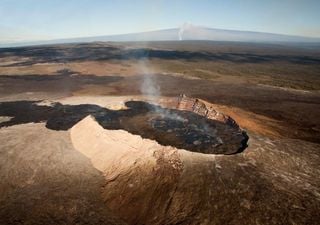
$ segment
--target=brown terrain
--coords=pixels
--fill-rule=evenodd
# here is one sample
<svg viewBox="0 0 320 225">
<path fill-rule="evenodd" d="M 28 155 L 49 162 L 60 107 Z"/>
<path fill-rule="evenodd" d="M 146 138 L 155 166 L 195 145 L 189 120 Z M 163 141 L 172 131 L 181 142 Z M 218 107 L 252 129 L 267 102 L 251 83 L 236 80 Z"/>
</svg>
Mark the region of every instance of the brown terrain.
<svg viewBox="0 0 320 225">
<path fill-rule="evenodd" d="M 320 224 L 320 45 L 260 44 L 195 41 L 176 42 L 128 43 L 92 43 L 39 46 L 0 49 L 0 224 L 222 224 Z M 155 89 L 146 92 L 145 86 Z"/>
</svg>

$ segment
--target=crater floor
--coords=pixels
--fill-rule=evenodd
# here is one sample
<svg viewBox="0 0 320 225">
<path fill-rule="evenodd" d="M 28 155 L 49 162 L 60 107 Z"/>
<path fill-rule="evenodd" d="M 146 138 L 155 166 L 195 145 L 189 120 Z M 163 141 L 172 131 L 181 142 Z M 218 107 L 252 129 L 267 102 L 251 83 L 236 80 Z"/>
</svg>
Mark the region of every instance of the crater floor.
<svg viewBox="0 0 320 225">
<path fill-rule="evenodd" d="M 191 111 L 181 109 L 171 109 L 152 104 L 142 101 L 129 101 L 125 102 L 126 109 L 114 110 L 92 104 L 64 105 L 53 101 L 50 105 L 41 105 L 41 102 L 29 101 L 18 101 L 14 102 L 4 102 L 0 103 L 0 116 L 9 117 L 12 119 L 0 123 L 0 127 L 3 127 L 32 122 L 46 122 L 46 127 L 55 130 L 65 130 L 69 129 L 85 117 L 89 115 L 93 116 L 98 123 L 105 129 L 121 129 L 148 139 L 155 140 L 160 144 L 202 153 L 213 154 L 231 154 L 239 152 L 245 149 L 247 145 L 248 136 L 235 122 L 232 124 L 203 116 Z"/>
</svg>

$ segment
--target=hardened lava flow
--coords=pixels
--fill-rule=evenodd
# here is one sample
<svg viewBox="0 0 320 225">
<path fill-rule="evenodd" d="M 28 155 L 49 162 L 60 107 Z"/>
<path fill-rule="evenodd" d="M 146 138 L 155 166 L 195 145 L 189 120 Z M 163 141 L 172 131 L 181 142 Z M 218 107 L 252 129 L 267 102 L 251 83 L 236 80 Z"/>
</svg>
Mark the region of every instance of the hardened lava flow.
<svg viewBox="0 0 320 225">
<path fill-rule="evenodd" d="M 11 118 L 11 120 L 0 123 L 0 127 L 32 122 L 46 122 L 46 127 L 55 130 L 68 130 L 78 122 L 89 115 L 93 116 L 98 123 L 105 129 L 111 129 L 116 130 L 121 129 L 148 139 L 155 140 L 160 144 L 166 146 L 170 146 L 195 152 L 210 154 L 234 154 L 242 151 L 247 147 L 248 135 L 237 124 L 233 119 L 228 116 L 222 114 L 213 109 L 208 107 L 200 100 L 181 95 L 179 98 L 172 98 L 170 104 L 166 106 L 161 106 L 143 101 L 129 101 L 125 102 L 126 108 L 114 110 L 91 104 L 69 105 L 64 105 L 60 103 L 53 103 L 50 105 L 42 105 L 32 101 L 5 102 L 1 103 L 0 116 L 6 116 Z"/>
</svg>

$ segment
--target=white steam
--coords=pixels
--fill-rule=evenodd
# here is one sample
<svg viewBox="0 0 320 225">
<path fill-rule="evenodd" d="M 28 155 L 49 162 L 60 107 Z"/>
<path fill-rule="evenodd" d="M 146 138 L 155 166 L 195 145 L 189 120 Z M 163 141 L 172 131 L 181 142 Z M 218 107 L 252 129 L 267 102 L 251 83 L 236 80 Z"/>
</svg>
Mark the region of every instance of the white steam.
<svg viewBox="0 0 320 225">
<path fill-rule="evenodd" d="M 180 41 L 184 39 L 183 38 L 184 33 L 186 30 L 187 29 L 193 26 L 192 24 L 188 23 L 184 23 L 180 28 L 178 32 L 178 36 Z"/>
<path fill-rule="evenodd" d="M 161 107 L 156 106 L 159 101 L 160 97 L 161 97 L 161 93 L 159 85 L 157 83 L 157 79 L 155 74 L 149 61 L 148 56 L 147 56 L 139 60 L 139 68 L 143 76 L 143 80 L 140 89 L 141 93 L 146 97 L 148 101 L 154 103 L 152 104 L 156 104 L 153 108 L 155 112 L 159 113 L 162 118 L 166 118 L 174 120 L 178 120 L 182 122 L 187 122 L 185 121 L 187 120 L 175 113 L 170 112 L 170 110 L 166 110 Z"/>
<path fill-rule="evenodd" d="M 182 117 L 176 113 L 170 112 L 169 110 L 165 110 L 165 109 L 160 108 L 156 110 L 159 114 L 160 113 L 162 118 L 168 118 L 166 119 L 176 120 L 182 122 L 188 122 L 188 120 Z"/>
<path fill-rule="evenodd" d="M 180 28 L 178 34 L 180 42 L 182 39 L 184 30 L 183 26 L 181 27 Z"/>
<path fill-rule="evenodd" d="M 155 101 L 159 99 L 160 95 L 160 88 L 157 84 L 156 79 L 156 77 L 152 69 L 148 60 L 149 59 L 141 59 L 139 62 L 139 67 L 141 71 L 143 76 L 143 80 L 141 85 L 140 90 L 143 95 L 147 97 L 148 101 L 149 100 Z"/>
</svg>

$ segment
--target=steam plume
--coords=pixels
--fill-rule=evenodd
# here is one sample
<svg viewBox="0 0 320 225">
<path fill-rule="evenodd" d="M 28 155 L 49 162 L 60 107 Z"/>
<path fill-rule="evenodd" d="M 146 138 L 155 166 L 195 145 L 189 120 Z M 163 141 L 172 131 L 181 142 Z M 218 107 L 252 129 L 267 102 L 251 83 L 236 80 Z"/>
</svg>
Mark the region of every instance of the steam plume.
<svg viewBox="0 0 320 225">
<path fill-rule="evenodd" d="M 178 33 L 179 39 L 181 42 L 183 34 L 184 30 L 183 26 L 181 26 Z"/>
<path fill-rule="evenodd" d="M 185 31 L 188 27 L 193 26 L 189 23 L 184 23 L 180 28 L 178 34 L 180 42 L 182 39 L 183 41 L 183 35 Z"/>
<path fill-rule="evenodd" d="M 139 66 L 143 74 L 143 81 L 141 87 L 141 93 L 148 98 L 152 100 L 155 100 L 159 98 L 160 96 L 160 88 L 156 83 L 156 78 L 150 66 L 148 59 L 144 59 L 139 62 Z"/>
<path fill-rule="evenodd" d="M 139 67 L 141 72 L 143 76 L 143 80 L 140 89 L 141 93 L 149 99 L 147 100 L 156 101 L 160 96 L 160 87 L 157 85 L 156 78 L 149 61 L 148 50 L 145 50 L 144 54 L 139 61 Z"/>
<path fill-rule="evenodd" d="M 140 88 L 143 95 L 147 97 L 148 100 L 154 103 L 158 103 L 161 94 L 160 89 L 161 88 L 157 85 L 157 81 L 156 76 L 149 61 L 148 54 L 144 54 L 144 57 L 140 60 L 139 61 L 139 67 L 143 76 L 143 81 Z M 153 108 L 157 113 L 161 114 L 161 117 L 180 121 L 185 122 L 185 119 L 175 113 L 173 113 L 160 107 L 155 106 Z"/>
</svg>

